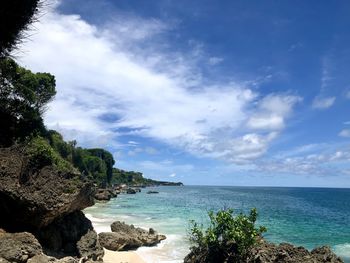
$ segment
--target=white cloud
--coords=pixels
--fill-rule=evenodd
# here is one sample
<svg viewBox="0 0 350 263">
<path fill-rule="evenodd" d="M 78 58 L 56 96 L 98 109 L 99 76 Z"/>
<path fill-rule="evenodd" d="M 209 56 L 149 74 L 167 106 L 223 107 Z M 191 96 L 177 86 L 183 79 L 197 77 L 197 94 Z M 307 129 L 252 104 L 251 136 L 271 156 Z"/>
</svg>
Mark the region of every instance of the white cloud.
<svg viewBox="0 0 350 263">
<path fill-rule="evenodd" d="M 176 173 L 173 173 L 168 176 L 172 178 L 176 177 Z"/>
<path fill-rule="evenodd" d="M 339 136 L 343 137 L 350 138 L 350 129 L 343 129 L 343 130 L 339 132 Z"/>
<path fill-rule="evenodd" d="M 350 90 L 348 90 L 347 92 L 346 90 L 345 97 L 348 99 L 350 99 Z"/>
<path fill-rule="evenodd" d="M 220 57 L 210 57 L 208 60 L 208 64 L 211 65 L 216 65 L 222 62 L 224 59 Z"/>
<path fill-rule="evenodd" d="M 280 130 L 284 128 L 285 124 L 285 120 L 291 113 L 294 106 L 297 102 L 301 101 L 301 97 L 286 95 L 278 95 L 272 94 L 262 99 L 259 103 L 257 113 L 254 114 L 248 119 L 247 126 L 252 129 L 273 130 Z"/>
<path fill-rule="evenodd" d="M 76 139 L 84 144 L 90 144 L 91 138 L 97 138 L 96 144 L 103 138 L 108 143 L 122 133 L 152 138 L 197 155 L 218 158 L 241 164 L 249 162 L 263 155 L 271 143 L 285 126 L 285 121 L 290 115 L 296 102 L 300 101 L 299 97 L 280 94 L 272 94 L 264 97 L 239 83 L 219 83 L 215 85 L 208 85 L 203 79 L 193 61 L 180 54 L 166 54 L 156 50 L 157 42 L 154 43 L 153 51 L 136 48 L 142 39 L 156 39 L 156 34 L 160 34 L 168 27 L 159 21 L 151 20 L 143 20 L 133 17 L 129 20 L 125 16 L 123 21 L 108 25 L 107 28 L 98 28 L 85 22 L 77 15 L 66 15 L 50 12 L 36 26 L 38 31 L 24 48 L 28 53 L 21 61 L 35 71 L 51 72 L 56 76 L 58 94 L 45 116 L 45 123 L 50 127 L 59 127 L 65 136 L 74 134 Z M 136 143 L 128 142 L 137 148 L 128 152 L 129 156 L 144 151 L 150 154 L 155 154 L 156 150 L 152 148 L 141 149 Z"/>
<path fill-rule="evenodd" d="M 349 168 L 350 154 L 350 150 L 349 146 L 343 146 L 333 150 L 329 150 L 329 145 L 321 144 L 320 145 L 312 144 L 299 147 L 289 155 L 283 154 L 275 156 L 275 158 L 257 163 L 257 168 L 261 171 L 271 173 L 276 175 L 281 173 L 301 175 L 322 175 L 326 176 L 339 175 L 344 175 Z"/>
<path fill-rule="evenodd" d="M 334 103 L 336 99 L 335 97 L 318 97 L 320 96 L 316 97 L 315 98 L 313 102 L 312 107 L 315 109 L 326 109 L 331 107 Z"/>
</svg>

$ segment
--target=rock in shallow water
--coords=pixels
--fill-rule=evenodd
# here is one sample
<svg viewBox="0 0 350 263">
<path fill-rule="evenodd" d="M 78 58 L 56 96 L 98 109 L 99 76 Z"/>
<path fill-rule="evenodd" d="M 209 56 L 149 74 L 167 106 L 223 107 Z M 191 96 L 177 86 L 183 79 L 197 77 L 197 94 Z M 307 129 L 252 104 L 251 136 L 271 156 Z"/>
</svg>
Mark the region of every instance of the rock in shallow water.
<svg viewBox="0 0 350 263">
<path fill-rule="evenodd" d="M 101 245 L 107 249 L 115 251 L 132 250 L 142 246 L 153 246 L 157 244 L 167 238 L 163 235 L 158 235 L 152 228 L 148 231 L 140 228 L 136 228 L 132 225 L 128 225 L 123 222 L 117 221 L 111 225 L 112 232 L 104 232 L 99 234 L 99 240 Z"/>
</svg>

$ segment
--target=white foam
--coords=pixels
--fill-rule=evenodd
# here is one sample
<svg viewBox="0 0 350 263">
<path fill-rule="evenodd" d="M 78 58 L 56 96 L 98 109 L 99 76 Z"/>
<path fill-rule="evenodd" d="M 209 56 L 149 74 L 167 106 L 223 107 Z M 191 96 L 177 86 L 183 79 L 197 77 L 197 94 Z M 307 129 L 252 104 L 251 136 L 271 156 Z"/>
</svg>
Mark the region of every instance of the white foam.
<svg viewBox="0 0 350 263">
<path fill-rule="evenodd" d="M 345 260 L 346 262 L 350 262 L 350 243 L 345 243 L 343 244 L 335 245 L 333 248 L 334 252 L 339 256 Z"/>
</svg>

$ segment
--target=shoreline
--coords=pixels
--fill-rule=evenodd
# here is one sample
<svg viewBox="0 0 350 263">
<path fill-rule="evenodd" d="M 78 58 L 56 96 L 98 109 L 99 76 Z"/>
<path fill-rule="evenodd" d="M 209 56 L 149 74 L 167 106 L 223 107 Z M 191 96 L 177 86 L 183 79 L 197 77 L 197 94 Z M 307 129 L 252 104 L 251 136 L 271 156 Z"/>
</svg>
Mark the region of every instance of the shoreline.
<svg viewBox="0 0 350 263">
<path fill-rule="evenodd" d="M 114 251 L 108 250 L 104 248 L 104 250 L 105 254 L 103 258 L 103 262 L 108 263 L 147 263 L 143 258 L 134 251 Z"/>
</svg>

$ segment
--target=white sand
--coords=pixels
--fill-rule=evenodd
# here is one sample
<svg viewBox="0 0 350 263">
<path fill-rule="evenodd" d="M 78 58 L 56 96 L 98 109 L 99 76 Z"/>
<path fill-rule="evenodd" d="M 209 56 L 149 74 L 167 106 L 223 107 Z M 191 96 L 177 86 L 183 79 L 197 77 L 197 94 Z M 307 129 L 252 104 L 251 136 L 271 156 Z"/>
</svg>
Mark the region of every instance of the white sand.
<svg viewBox="0 0 350 263">
<path fill-rule="evenodd" d="M 103 260 L 106 263 L 146 263 L 137 253 L 130 251 L 121 252 L 117 252 L 105 249 L 104 248 L 105 254 Z"/>
</svg>

